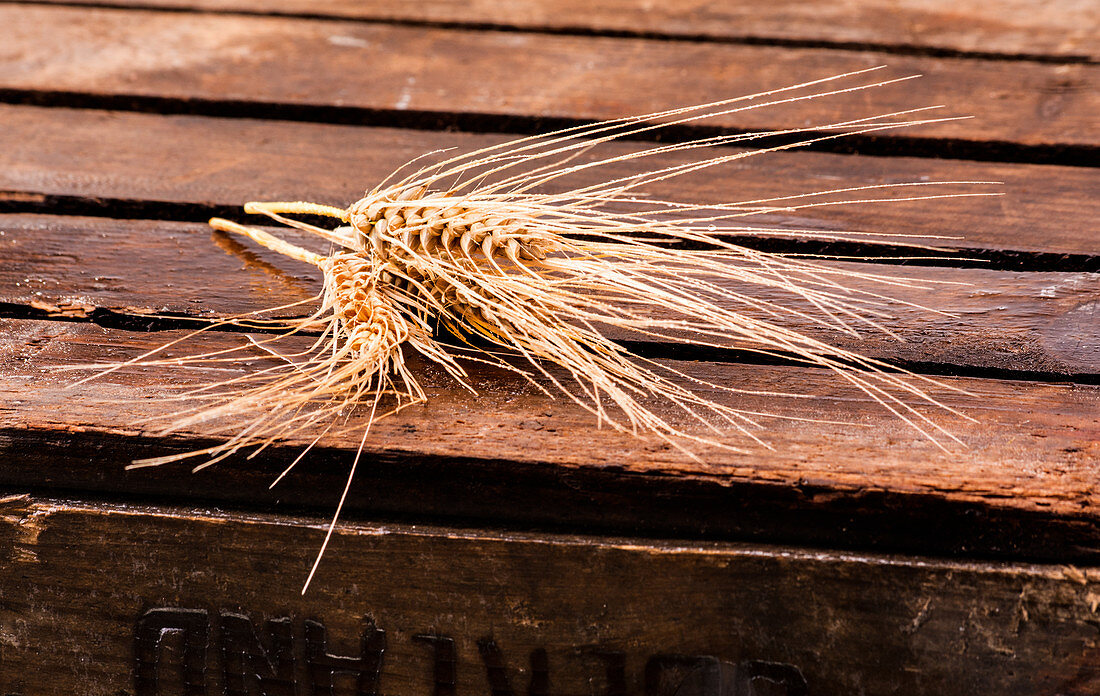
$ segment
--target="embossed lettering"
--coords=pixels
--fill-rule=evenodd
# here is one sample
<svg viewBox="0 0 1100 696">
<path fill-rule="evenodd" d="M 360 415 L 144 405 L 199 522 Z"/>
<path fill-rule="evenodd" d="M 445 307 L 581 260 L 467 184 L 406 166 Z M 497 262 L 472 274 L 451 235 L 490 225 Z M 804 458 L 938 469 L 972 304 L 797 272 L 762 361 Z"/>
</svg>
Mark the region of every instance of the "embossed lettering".
<svg viewBox="0 0 1100 696">
<path fill-rule="evenodd" d="M 784 696 L 808 696 L 808 685 L 802 672 L 795 666 L 789 664 L 755 660 L 741 663 L 738 670 L 745 693 L 750 696 L 757 696 L 758 691 L 757 686 L 760 682 L 770 683 L 782 687 Z"/>
<path fill-rule="evenodd" d="M 485 667 L 491 696 L 514 696 L 513 692 L 508 679 L 506 665 L 501 651 L 493 639 L 488 637 L 478 640 L 479 653 Z"/>
<path fill-rule="evenodd" d="M 264 625 L 270 648 L 266 650 L 257 636 L 250 618 L 239 614 L 223 612 L 220 616 L 221 622 L 221 645 L 224 693 L 228 696 L 250 696 L 255 693 L 264 696 L 295 696 L 295 683 L 292 622 L 290 618 L 269 619 Z"/>
<path fill-rule="evenodd" d="M 433 696 L 455 696 L 456 690 L 456 656 L 454 642 L 452 638 L 445 636 L 423 634 L 413 637 L 417 641 L 426 643 L 432 648 L 433 658 L 433 677 L 434 681 Z"/>
<path fill-rule="evenodd" d="M 626 657 L 624 653 L 616 651 L 604 651 L 598 650 L 592 652 L 604 662 L 606 682 L 605 696 L 626 696 L 627 690 L 626 667 Z"/>
<path fill-rule="evenodd" d="M 173 633 L 182 634 L 184 648 L 180 659 L 181 681 L 186 696 L 203 696 L 206 692 L 205 686 L 207 651 L 209 640 L 209 613 L 204 609 L 158 608 L 149 610 L 139 618 L 135 630 L 135 659 L 134 686 L 135 696 L 156 696 L 164 670 L 161 658 L 161 644 L 166 635 Z"/>
<path fill-rule="evenodd" d="M 507 674 L 507 667 L 501 650 L 493 638 L 488 637 L 478 640 L 479 651 L 485 668 L 491 696 L 514 696 Z M 532 651 L 530 655 L 530 682 L 527 696 L 547 696 L 549 689 L 549 667 L 546 649 L 539 648 Z"/>
<path fill-rule="evenodd" d="M 679 692 L 686 679 L 697 670 L 704 669 L 716 658 L 707 656 L 664 655 L 655 655 L 648 660 L 645 666 L 643 675 L 645 696 L 673 696 Z"/>
<path fill-rule="evenodd" d="M 646 696 L 761 696 L 765 694 L 782 694 L 786 696 L 806 696 L 808 692 L 806 680 L 800 671 L 793 665 L 755 660 L 734 664 L 712 656 L 657 655 L 647 662 L 644 675 Z"/>
<path fill-rule="evenodd" d="M 367 618 L 361 638 L 360 657 L 337 656 L 327 653 L 327 638 L 325 626 L 315 621 L 305 621 L 305 628 L 309 694 L 335 694 L 335 674 L 351 674 L 357 676 L 357 696 L 376 696 L 386 643 L 385 631 L 376 627 L 373 621 Z"/>
<path fill-rule="evenodd" d="M 334 696 L 338 676 L 354 676 L 357 696 L 378 696 L 387 634 L 366 618 L 357 657 L 329 653 L 327 629 L 321 622 L 309 620 L 300 623 L 287 617 L 265 620 L 261 629 L 245 614 L 222 611 L 214 617 L 205 609 L 157 608 L 146 611 L 137 621 L 135 632 L 134 694 L 144 696 L 182 692 L 187 696 L 207 696 L 207 662 L 220 669 L 223 696 Z M 808 696 L 807 681 L 797 666 L 760 660 L 728 662 L 711 655 L 660 655 L 651 656 L 644 668 L 644 696 Z M 457 696 L 457 652 L 455 639 L 445 635 L 423 634 L 412 637 L 431 650 L 433 688 L 430 696 Z M 466 696 L 515 696 L 505 654 L 495 639 L 487 635 L 476 642 L 489 688 Z M 572 654 L 597 658 L 603 666 L 605 681 L 603 696 L 628 696 L 627 653 L 590 646 L 573 648 Z M 539 647 L 529 653 L 530 680 L 525 696 L 550 696 L 549 652 Z M 209 656 L 211 638 L 216 639 L 218 651 Z"/>
<path fill-rule="evenodd" d="M 530 666 L 531 678 L 528 692 L 528 696 L 549 696 L 549 663 L 546 650 L 541 647 L 532 651 L 530 655 Z"/>
</svg>

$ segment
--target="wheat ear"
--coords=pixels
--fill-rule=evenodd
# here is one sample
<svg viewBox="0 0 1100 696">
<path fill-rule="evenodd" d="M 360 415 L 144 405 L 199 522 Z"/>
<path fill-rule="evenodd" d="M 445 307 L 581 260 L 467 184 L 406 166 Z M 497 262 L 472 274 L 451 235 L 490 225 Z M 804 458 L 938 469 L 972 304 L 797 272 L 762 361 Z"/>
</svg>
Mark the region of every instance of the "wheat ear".
<svg viewBox="0 0 1100 696">
<path fill-rule="evenodd" d="M 274 338 L 249 344 L 280 358 L 277 368 L 188 392 L 202 404 L 179 415 L 168 430 L 215 422 L 230 414 L 249 413 L 247 426 L 228 430 L 225 442 L 204 450 L 135 463 L 148 466 L 193 456 L 206 457 L 201 467 L 249 447 L 254 455 L 278 439 L 302 433 L 321 436 L 354 428 L 346 418 L 357 407 L 370 406 L 352 476 L 372 422 L 427 397 L 405 364 L 409 349 L 442 366 L 456 381 L 473 391 L 460 358 L 487 362 L 518 373 L 549 394 L 562 393 L 608 427 L 637 434 L 651 433 L 695 458 L 697 445 L 745 452 L 724 434 L 732 429 L 759 446 L 769 446 L 757 433 L 761 415 L 705 397 L 702 388 L 739 391 L 726 385 L 700 383 L 668 363 L 642 359 L 606 335 L 609 328 L 641 338 L 739 349 L 786 357 L 831 370 L 938 445 L 956 438 L 916 406 L 921 403 L 955 413 L 928 393 L 931 386 L 948 387 L 785 327 L 783 319 L 793 317 L 853 335 L 862 329 L 884 329 L 875 320 L 890 288 L 906 280 L 841 270 L 806 259 L 766 253 L 730 243 L 723 236 L 730 232 L 764 235 L 789 231 L 739 224 L 743 218 L 813 207 L 989 194 L 945 191 L 941 187 L 993 182 L 937 182 L 855 187 L 714 205 L 651 199 L 640 194 L 644 186 L 758 155 L 838 137 L 944 120 L 914 117 L 921 109 L 783 131 L 725 135 L 646 148 L 610 157 L 589 158 L 593 146 L 664 127 L 733 112 L 877 87 L 897 80 L 842 86 L 802 96 L 799 91 L 865 73 L 861 71 L 756 95 L 578 127 L 492 146 L 391 177 L 345 209 L 305 202 L 249 202 L 244 209 L 307 232 L 332 244 L 334 251 L 318 255 L 261 229 L 215 217 L 213 228 L 246 237 L 274 251 L 322 269 L 324 283 L 316 311 L 299 325 L 318 332 L 311 347 L 290 357 L 277 352 Z M 548 193 L 570 177 L 612 165 L 721 146 L 742 146 L 761 136 L 805 134 L 781 146 L 736 150 Z M 883 292 L 849 290 L 846 283 L 855 277 L 883 285 Z M 657 404 L 671 405 L 690 422 L 682 426 L 661 415 Z M 752 287 L 782 291 L 791 302 L 760 300 Z M 336 219 L 332 228 L 300 221 L 300 214 Z M 347 494 L 346 486 L 318 558 L 323 554 Z M 450 342 L 436 337 L 439 326 L 448 330 Z M 193 359 L 225 359 L 225 351 Z"/>
</svg>

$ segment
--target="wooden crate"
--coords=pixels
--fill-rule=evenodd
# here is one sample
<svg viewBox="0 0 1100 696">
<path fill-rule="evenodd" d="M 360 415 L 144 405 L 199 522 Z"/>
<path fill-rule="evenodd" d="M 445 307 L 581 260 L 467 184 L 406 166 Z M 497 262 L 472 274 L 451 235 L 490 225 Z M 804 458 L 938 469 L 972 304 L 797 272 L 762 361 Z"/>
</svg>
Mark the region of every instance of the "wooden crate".
<svg viewBox="0 0 1100 696">
<path fill-rule="evenodd" d="M 1082 3 L 1056 2 L 1040 10 L 956 0 L 910 4 L 745 3 L 520 1 L 466 4 L 227 0 L 0 2 L 0 559 L 0 694 L 253 694 L 722 696 L 889 694 L 1100 694 L 1100 153 L 1100 13 Z M 309 440 L 283 441 L 252 461 L 240 458 L 194 474 L 185 463 L 125 472 L 131 459 L 188 451 L 209 442 L 199 430 L 164 438 L 147 419 L 170 412 L 169 389 L 210 379 L 212 372 L 125 370 L 77 388 L 62 367 L 139 356 L 209 319 L 310 298 L 319 278 L 293 261 L 209 231 L 207 217 L 236 214 L 244 200 L 309 200 L 344 206 L 400 164 L 431 149 L 481 147 L 522 134 L 759 91 L 882 64 L 885 78 L 921 73 L 923 79 L 661 131 L 668 138 L 793 127 L 937 104 L 974 118 L 817 143 L 653 187 L 655 195 L 711 202 L 905 181 L 1001 181 L 1003 196 L 812 208 L 772 216 L 771 223 L 788 228 L 954 238 L 950 253 L 858 241 L 738 240 L 768 250 L 843 256 L 823 263 L 940 283 L 934 293 L 901 286 L 882 323 L 900 337 L 827 338 L 961 388 L 936 395 L 975 420 L 939 418 L 967 447 L 944 452 L 826 371 L 724 351 L 651 343 L 635 347 L 696 377 L 746 389 L 798 389 L 818 398 L 780 403 L 746 395 L 737 405 L 837 423 L 774 420 L 751 455 L 708 450 L 698 462 L 659 442 L 600 430 L 584 410 L 541 394 L 503 370 L 476 370 L 477 399 L 420 363 L 431 401 L 376 424 L 334 540 L 308 594 L 299 594 L 359 440 L 331 437 L 274 490 L 267 487 Z M 218 331 L 178 347 L 179 354 L 241 344 L 242 333 Z"/>
</svg>

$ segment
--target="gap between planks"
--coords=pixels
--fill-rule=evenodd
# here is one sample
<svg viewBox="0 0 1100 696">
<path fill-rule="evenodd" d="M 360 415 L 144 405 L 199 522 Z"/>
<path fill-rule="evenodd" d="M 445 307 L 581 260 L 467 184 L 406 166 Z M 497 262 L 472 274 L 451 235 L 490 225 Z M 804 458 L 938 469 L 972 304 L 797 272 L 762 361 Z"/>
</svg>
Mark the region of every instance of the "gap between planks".
<svg viewBox="0 0 1100 696">
<path fill-rule="evenodd" d="M 120 213 L 160 218 L 180 214 L 200 219 L 212 211 L 236 214 L 247 200 L 310 200 L 344 207 L 407 161 L 435 150 L 469 151 L 507 141 L 506 136 L 423 132 L 394 129 L 51 108 L 0 105 L 0 190 L 7 207 L 49 212 L 52 205 L 77 204 L 75 211 L 110 215 L 116 209 L 97 201 L 117 201 Z M 907 182 L 972 180 L 1005 182 L 1001 187 L 957 187 L 957 193 L 994 192 L 1002 196 L 804 208 L 745 220 L 753 224 L 833 234 L 855 233 L 879 242 L 892 241 L 886 234 L 905 235 L 909 242 L 959 246 L 961 255 L 1006 268 L 1082 271 L 1100 257 L 1096 242 L 1100 217 L 1100 172 L 1081 168 L 842 156 L 807 152 L 782 152 L 747 158 L 713 169 L 648 187 L 646 193 L 667 199 L 715 203 L 760 199 L 825 189 Z M 573 177 L 575 186 L 635 173 L 642 163 L 614 165 Z M 604 155 L 620 155 L 642 148 L 636 143 L 617 143 L 599 149 Z M 648 162 L 655 166 L 691 161 L 685 156 L 664 156 Z"/>
<path fill-rule="evenodd" d="M 580 0 L 536 0 L 500 3 L 468 3 L 460 7 L 450 2 L 393 3 L 377 0 L 367 2 L 303 0 L 279 0 L 261 3 L 254 0 L 22 0 L 18 3 L 126 9 L 281 16 L 303 19 L 334 19 L 458 29 L 512 31 L 677 41 L 734 43 L 869 51 L 905 55 L 1067 63 L 1100 61 L 1100 13 L 1073 2 L 1048 2 L 1040 14 L 1025 6 L 992 6 L 985 2 L 939 0 L 908 5 L 881 0 L 861 3 L 857 12 L 850 6 L 815 3 L 757 1 L 709 5 L 704 13 L 695 3 L 670 1 L 656 5 L 638 0 L 618 0 L 594 4 Z"/>
<path fill-rule="evenodd" d="M 708 397 L 751 411 L 770 411 L 782 416 L 842 421 L 846 424 L 765 419 L 761 434 L 775 449 L 754 445 L 731 432 L 729 441 L 750 447 L 751 455 L 707 448 L 697 463 L 653 437 L 634 437 L 597 427 L 593 416 L 570 402 L 543 396 L 514 374 L 484 367 L 470 373 L 480 397 L 473 399 L 442 373 L 417 359 L 412 369 L 423 378 L 430 401 L 375 424 L 365 449 L 370 456 L 464 457 L 532 463 L 545 462 L 563 470 L 614 468 L 628 473 L 711 478 L 724 481 L 767 481 L 788 486 L 809 483 L 851 491 L 865 489 L 940 495 L 952 499 L 1061 515 L 1094 514 L 1097 494 L 1095 464 L 1100 444 L 1100 388 L 1068 384 L 1043 384 L 967 378 L 942 378 L 945 384 L 968 391 L 969 395 L 933 388 L 934 396 L 978 420 L 973 423 L 929 410 L 929 414 L 967 444 L 951 453 L 943 452 L 843 381 L 822 371 L 785 367 L 687 362 L 674 364 L 691 376 L 734 388 L 801 393 L 814 398 L 774 398 L 704 389 Z M 168 371 L 142 368 L 117 372 L 73 390 L 74 373 L 51 371 L 54 366 L 121 361 L 160 346 L 181 333 L 136 333 L 65 322 L 5 320 L 1 382 L 4 427 L 28 430 L 110 432 L 134 436 L 157 431 L 145 418 L 163 419 L 177 408 L 164 397 L 179 389 L 225 377 L 225 370 L 201 368 Z M 240 336 L 208 333 L 170 351 L 175 356 L 206 349 L 243 345 Z M 320 446 L 352 451 L 360 440 L 353 434 L 323 439 Z M 270 359 L 259 353 L 232 368 L 239 372 Z M 282 444 L 290 451 L 309 442 L 295 437 Z"/>
<path fill-rule="evenodd" d="M 711 119 L 714 126 L 738 130 L 828 123 L 878 112 L 941 104 L 974 119 L 927 126 L 901 136 L 943 140 L 930 146 L 942 156 L 955 144 L 993 143 L 985 148 L 1043 148 L 1083 164 L 1100 147 L 1091 124 L 1097 107 L 1099 66 L 965 61 L 836 51 L 468 31 L 257 17 L 148 12 L 25 5 L 0 5 L 0 18 L 13 36 L 0 51 L 0 87 L 23 99 L 36 92 L 193 101 L 282 104 L 323 109 L 359 109 L 432 118 L 448 114 L 467 114 L 504 123 L 509 119 L 601 119 L 705 102 L 890 62 L 884 77 L 925 73 L 924 79 L 871 93 L 871 108 L 861 93 Z M 68 46 L 64 53 L 46 50 L 39 36 L 41 26 L 50 26 L 54 40 Z M 517 52 L 523 52 L 525 68 L 520 75 L 510 69 Z M 341 76 L 338 80 L 317 80 L 319 74 Z"/>
<path fill-rule="evenodd" d="M 739 398 L 737 407 L 842 422 L 849 425 L 766 420 L 762 436 L 776 449 L 754 446 L 745 456 L 707 448 L 696 462 L 651 437 L 637 438 L 597 428 L 592 416 L 569 402 L 545 397 L 510 373 L 481 368 L 471 373 L 479 395 L 475 400 L 437 370 L 414 359 L 413 368 L 427 387 L 430 402 L 374 424 L 344 515 L 352 517 L 512 528 L 750 540 L 796 545 L 1004 559 L 1090 563 L 1100 560 L 1095 463 L 1100 456 L 1100 387 L 957 378 L 943 381 L 972 395 L 936 391 L 937 398 L 977 419 L 974 423 L 932 414 L 967 444 L 950 454 L 940 451 L 868 399 L 821 371 L 772 366 L 672 363 L 696 377 L 742 389 L 768 388 L 816 395 L 814 399 Z M 0 320 L 0 484 L 11 490 L 98 495 L 111 499 L 181 501 L 251 510 L 301 510 L 318 515 L 331 513 L 359 436 L 328 437 L 273 491 L 268 486 L 309 441 L 290 438 L 249 461 L 240 456 L 197 474 L 187 462 L 128 472 L 122 468 L 132 460 L 187 452 L 216 443 L 197 430 L 166 438 L 157 431 L 176 406 L 165 399 L 179 389 L 225 378 L 225 370 L 125 370 L 73 389 L 78 373 L 55 371 L 58 366 L 125 360 L 161 346 L 182 332 L 139 333 L 57 321 Z M 172 350 L 172 356 L 242 345 L 240 336 L 208 333 Z M 265 361 L 261 354 L 232 368 L 246 371 Z M 728 401 L 734 396 L 715 392 L 707 396 Z"/>
<path fill-rule="evenodd" d="M 187 322 L 172 317 L 193 317 L 195 328 L 215 319 L 308 300 L 320 290 L 319 272 L 263 248 L 196 224 L 41 216 L 0 216 L 0 248 L 8 262 L 0 270 L 0 296 L 8 316 L 50 316 L 124 327 L 186 328 Z M 898 336 L 897 340 L 872 327 L 855 325 L 862 335 L 855 338 L 793 316 L 781 321 L 784 325 L 836 345 L 920 371 L 1021 378 L 1091 382 L 1100 371 L 1100 341 L 1088 330 L 1100 313 L 1100 275 L 1087 273 L 1021 273 L 967 269 L 892 268 L 876 265 L 820 261 L 821 268 L 871 274 L 898 283 L 916 283 L 919 287 L 880 284 L 869 280 L 838 280 L 850 287 L 895 297 L 877 307 L 887 313 L 876 321 Z M 652 357 L 745 361 L 750 356 L 644 342 L 634 347 Z M 811 307 L 775 290 L 751 288 L 754 297 L 813 311 Z M 273 231 L 294 243 L 309 245 L 310 240 L 290 229 Z M 615 340 L 636 341 L 642 338 L 618 331 Z M 300 308 L 280 315 L 301 316 L 305 310 Z M 751 309 L 729 306 L 755 316 Z"/>
</svg>

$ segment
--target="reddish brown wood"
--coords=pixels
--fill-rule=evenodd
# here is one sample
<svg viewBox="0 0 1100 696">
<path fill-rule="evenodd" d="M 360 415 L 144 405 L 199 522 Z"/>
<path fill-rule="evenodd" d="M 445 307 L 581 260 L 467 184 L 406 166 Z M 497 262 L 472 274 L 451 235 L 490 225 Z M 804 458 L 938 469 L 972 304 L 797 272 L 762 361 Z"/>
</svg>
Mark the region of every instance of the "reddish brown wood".
<svg viewBox="0 0 1100 696">
<path fill-rule="evenodd" d="M 748 453 L 698 447 L 696 460 L 656 439 L 611 432 L 569 401 L 550 399 L 506 371 L 474 367 L 475 398 L 413 358 L 431 401 L 375 424 L 338 531 L 310 594 L 298 594 L 359 442 L 358 432 L 325 438 L 274 491 L 266 487 L 314 435 L 281 440 L 254 460 L 237 457 L 195 475 L 186 463 L 126 472 L 134 458 L 186 452 L 212 443 L 207 430 L 163 434 L 175 391 L 264 366 L 260 353 L 229 366 L 123 370 L 78 387 L 73 366 L 125 360 L 184 335 L 150 312 L 212 317 L 308 297 L 317 287 L 312 270 L 189 223 L 4 214 L 0 227 L 0 566 L 0 690 L 5 694 L 277 693 L 278 685 L 251 677 L 264 661 L 233 658 L 235 648 L 274 656 L 277 627 L 294 655 L 284 692 L 325 693 L 332 669 L 387 643 L 379 682 L 359 680 L 359 692 L 405 695 L 714 696 L 682 683 L 686 668 L 648 685 L 642 675 L 656 654 L 707 655 L 741 678 L 753 667 L 788 676 L 786 693 L 1093 694 L 1100 688 L 1096 619 L 1100 604 L 1100 403 L 1099 282 L 1096 274 L 876 266 L 885 274 L 972 283 L 902 296 L 959 314 L 940 319 L 894 304 L 883 322 L 908 340 L 898 345 L 876 336 L 847 345 L 937 371 L 961 370 L 932 393 L 977 422 L 923 409 L 966 443 L 942 452 L 858 391 L 821 369 L 698 361 L 670 363 L 707 383 L 809 394 L 809 399 L 707 393 L 727 404 L 806 420 L 761 417 L 766 448 L 729 432 L 721 437 Z M 885 76 L 924 72 L 924 80 L 845 97 L 726 117 L 712 125 L 736 128 L 806 126 L 939 102 L 978 118 L 888 134 L 885 144 L 861 142 L 871 153 L 900 146 L 924 159 L 783 153 L 653 187 L 660 197 L 718 202 L 865 184 L 928 180 L 1004 180 L 1003 197 L 803 209 L 763 220 L 786 230 L 964 236 L 957 248 L 1005 268 L 1095 269 L 1100 182 L 1095 169 L 935 160 L 940 155 L 1090 164 L 1100 97 L 1096 11 L 1080 7 L 977 7 L 972 1 L 859 5 L 779 2 L 712 8 L 674 0 L 642 12 L 637 1 L 516 0 L 503 6 L 294 0 L 144 0 L 144 6 L 214 12 L 147 10 L 113 9 L 0 4 L 0 98 L 130 111 L 0 106 L 0 210 L 198 221 L 255 199 L 310 199 L 344 206 L 396 166 L 431 149 L 492 144 L 507 136 L 439 132 L 447 123 L 492 132 L 614 116 L 724 97 L 885 62 Z M 193 337 L 166 356 L 243 344 L 240 331 Z M 328 125 L 316 121 L 375 119 L 423 131 Z M 661 356 L 714 358 L 657 344 Z M 219 118 L 133 113 L 140 110 L 220 114 Z M 344 17 L 340 19 L 248 16 L 267 12 Z M 783 688 L 758 680 L 754 694 Z M 306 122 L 249 120 L 247 114 Z"/>
<path fill-rule="evenodd" d="M 474 31 L 295 19 L 10 5 L 0 8 L 0 19 L 9 35 L 0 51 L 0 88 L 193 99 L 261 101 L 287 104 L 511 116 L 598 119 L 637 114 L 773 89 L 800 82 L 889 63 L 881 78 L 923 73 L 924 79 L 880 90 L 738 113 L 712 120 L 714 125 L 748 128 L 807 127 L 917 107 L 946 104 L 950 113 L 975 117 L 902 132 L 907 136 L 1016 143 L 1029 146 L 1068 145 L 1097 146 L 1094 118 L 1100 104 L 1100 65 L 959 60 L 831 50 Z M 51 41 L 41 41 L 42 26 L 50 27 Z"/>
<path fill-rule="evenodd" d="M 307 300 L 320 291 L 319 273 L 312 267 L 197 224 L 43 216 L 0 216 L 0 252 L 7 262 L 0 269 L 0 300 L 52 313 L 87 318 L 100 308 L 138 317 L 164 311 L 203 317 L 227 316 Z M 899 300 L 881 307 L 887 313 L 875 320 L 901 340 L 867 327 L 859 340 L 791 316 L 784 325 L 874 357 L 924 363 L 1039 372 L 1100 373 L 1100 340 L 1087 328 L 1096 322 L 1100 305 L 1100 275 L 1085 273 L 1019 273 L 971 269 L 896 267 L 882 265 L 822 263 L 825 267 L 923 282 L 922 288 L 896 287 L 858 279 L 846 281 L 849 287 L 887 294 Z M 780 291 L 753 288 L 753 296 L 813 311 Z M 278 230 L 287 239 L 308 246 L 309 240 L 291 230 Z M 903 303 L 919 304 L 945 314 L 921 310 Z M 279 313 L 302 315 L 303 308 Z M 620 339 L 638 338 L 618 333 Z"/>
<path fill-rule="evenodd" d="M 277 658 L 268 619 L 285 626 L 289 681 L 303 690 L 309 680 L 331 677 L 321 653 L 368 658 L 384 646 L 380 667 L 360 662 L 361 673 L 377 675 L 377 689 L 400 696 L 431 693 L 438 674 L 426 636 L 452 641 L 454 691 L 472 695 L 490 694 L 492 665 L 513 694 L 528 690 L 532 651 L 544 649 L 551 693 L 645 692 L 644 668 L 669 670 L 646 693 L 670 696 L 682 679 L 671 656 L 708 656 L 747 672 L 757 660 L 773 663 L 770 674 L 805 680 L 806 691 L 786 691 L 828 696 L 854 693 L 963 694 L 979 693 L 1086 694 L 1097 678 L 1095 615 L 1100 579 L 1094 568 L 968 563 L 724 544 L 683 544 L 614 538 L 490 533 L 426 527 L 341 525 L 308 594 L 298 592 L 323 534 L 322 520 L 215 514 L 201 509 L 91 504 L 18 497 L 0 504 L 0 555 L 7 570 L 0 578 L 4 647 L 0 684 L 6 693 L 71 694 L 166 693 L 181 686 L 181 665 L 199 694 L 223 693 L 221 684 L 255 686 L 253 674 L 273 676 L 260 660 Z M 250 664 L 225 660 L 233 647 L 261 658 Z M 354 673 L 336 677 L 341 686 L 354 686 Z M 624 667 L 619 674 L 606 668 L 609 660 Z M 187 630 L 161 635 L 161 627 Z M 159 690 L 147 681 L 159 676 Z"/>
<path fill-rule="evenodd" d="M 793 399 L 705 392 L 711 397 L 752 411 L 851 423 L 846 425 L 765 419 L 761 435 L 776 448 L 770 451 L 730 432 L 722 441 L 750 447 L 746 455 L 705 447 L 697 463 L 656 439 L 598 430 L 593 417 L 565 400 L 550 400 L 508 373 L 480 368 L 471 375 L 480 395 L 474 399 L 436 371 L 417 361 L 412 363 L 430 396 L 429 402 L 377 423 L 365 447 L 371 457 L 476 458 L 553 466 L 560 471 L 611 468 L 619 471 L 728 482 L 771 482 L 781 486 L 814 485 L 845 492 L 882 490 L 1064 515 L 1095 514 L 1097 499 L 1095 462 L 1100 444 L 1100 390 L 1088 386 L 958 378 L 943 381 L 970 394 L 933 389 L 936 398 L 976 419 L 974 423 L 928 411 L 965 444 L 943 452 L 850 386 L 821 370 L 696 362 L 678 364 L 685 372 L 711 382 L 752 390 L 766 389 L 814 395 L 814 399 Z M 113 374 L 73 390 L 74 375 L 50 370 L 57 366 L 124 360 L 161 345 L 179 333 L 132 333 L 79 323 L 6 320 L 0 393 L 8 407 L 1 424 L 18 432 L 82 430 L 129 436 L 149 435 L 159 430 L 144 419 L 169 415 L 177 407 L 163 399 L 173 388 L 225 378 L 225 371 L 144 369 Z M 167 353 L 177 355 L 244 343 L 239 335 L 207 334 Z M 344 438 L 325 438 L 322 446 L 353 449 L 359 439 L 354 433 Z M 240 369 L 255 369 L 267 360 L 257 355 Z M 107 465 L 118 456 L 106 450 L 97 466 Z M 667 412 L 686 428 L 695 427 Z"/>
<path fill-rule="evenodd" d="M 658 3 L 628 0 L 593 3 L 576 0 L 526 0 L 503 3 L 436 0 L 413 3 L 393 3 L 380 0 L 357 1 L 277 0 L 261 3 L 251 0 L 115 0 L 112 5 L 230 12 L 298 14 L 379 21 L 454 23 L 569 32 L 620 32 L 724 40 L 856 44 L 915 50 L 1100 59 L 1100 14 L 1091 4 L 1065 0 L 1044 4 L 1042 13 L 1027 4 L 991 4 L 970 0 L 893 1 L 810 3 L 788 0 L 729 3 L 674 0 Z M 62 4 L 101 5 L 103 0 L 63 0 Z"/>
<path fill-rule="evenodd" d="M 42 194 L 92 199 L 118 199 L 136 208 L 132 215 L 158 217 L 182 212 L 144 201 L 238 208 L 247 200 L 309 200 L 345 206 L 402 164 L 429 151 L 452 147 L 467 151 L 501 142 L 506 136 L 425 132 L 326 125 L 8 106 L 0 106 L 0 192 L 0 200 L 41 207 Z M 902 234 L 930 244 L 954 244 L 963 249 L 1097 255 L 1100 212 L 1100 172 L 1082 168 L 785 152 L 772 153 L 649 187 L 654 196 L 711 203 L 774 197 L 841 187 L 920 181 L 1001 181 L 1001 187 L 948 187 L 950 192 L 1001 192 L 1002 196 L 802 209 L 795 213 L 752 219 L 753 223 L 816 231 Z M 577 176 L 576 185 L 637 172 L 638 163 L 628 163 Z M 607 148 L 608 154 L 622 154 L 639 145 L 623 144 Z M 685 156 L 656 160 L 665 164 L 689 161 Z M 202 208 L 183 212 L 201 216 L 211 214 Z M 962 239 L 920 239 L 923 234 Z"/>
</svg>

